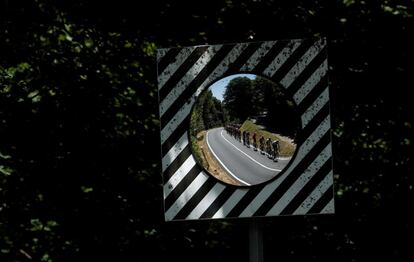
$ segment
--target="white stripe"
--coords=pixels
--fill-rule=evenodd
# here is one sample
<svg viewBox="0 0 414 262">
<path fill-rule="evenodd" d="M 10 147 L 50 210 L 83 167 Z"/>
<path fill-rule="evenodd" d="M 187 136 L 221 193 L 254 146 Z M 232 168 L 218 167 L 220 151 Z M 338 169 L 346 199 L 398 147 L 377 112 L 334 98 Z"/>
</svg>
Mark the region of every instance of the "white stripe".
<svg viewBox="0 0 414 262">
<path fill-rule="evenodd" d="M 187 47 L 189 48 L 184 48 L 179 52 L 174 61 L 174 62 L 170 63 L 164 70 L 163 72 L 159 72 L 157 73 L 162 73 L 158 75 L 158 87 L 160 91 L 161 89 L 170 78 L 183 63 L 191 54 L 196 47 Z"/>
<path fill-rule="evenodd" d="M 326 191 L 333 183 L 333 174 L 332 169 L 319 184 L 310 194 L 305 200 L 293 213 L 295 215 L 302 215 L 308 213 L 309 211 L 313 206 L 323 195 Z"/>
<path fill-rule="evenodd" d="M 166 211 L 165 216 L 166 221 L 169 221 L 173 219 L 185 205 L 194 195 L 208 179 L 208 175 L 207 175 L 202 172 L 199 173 L 199 174 L 186 189 L 179 197 L 170 208 Z"/>
<path fill-rule="evenodd" d="M 267 215 L 279 215 L 282 211 L 294 198 L 303 188 L 331 156 L 332 155 L 331 148 L 331 144 L 328 144 L 321 152 L 312 163 L 300 176 L 294 183 L 268 212 Z"/>
<path fill-rule="evenodd" d="M 293 97 L 296 103 L 300 104 L 302 101 L 308 94 L 319 82 L 322 78 L 326 75 L 328 67 L 327 59 L 325 59 L 323 63 L 322 63 L 302 86 L 294 95 Z"/>
<path fill-rule="evenodd" d="M 305 127 L 313 118 L 320 110 L 329 100 L 329 95 L 328 88 L 326 88 L 320 95 L 312 104 L 302 115 L 301 117 L 302 123 L 302 128 L 306 128 Z"/>
<path fill-rule="evenodd" d="M 214 56 L 222 47 L 222 45 L 215 45 L 209 47 L 204 53 L 194 64 L 186 73 L 178 83 L 174 87 L 165 98 L 165 99 L 161 101 L 159 109 L 160 109 L 160 117 L 164 114 L 173 103 L 182 93 L 188 86 L 189 83 L 194 80 L 197 76 L 211 60 Z"/>
<path fill-rule="evenodd" d="M 273 45 L 276 44 L 277 41 L 266 41 L 268 42 L 263 42 L 261 45 L 246 62 L 241 68 L 240 71 L 252 71 L 262 59 L 270 50 Z"/>
<path fill-rule="evenodd" d="M 331 214 L 335 213 L 335 209 L 334 200 L 333 197 L 330 201 L 323 209 L 320 213 L 323 214 Z"/>
<path fill-rule="evenodd" d="M 297 154 L 292 163 L 285 172 L 272 183 L 266 185 L 261 191 L 239 216 L 244 217 L 252 216 L 268 198 L 292 171 L 315 145 L 319 140 L 330 128 L 329 114 L 313 132 L 304 142 L 297 150 L 298 150 Z"/>
<path fill-rule="evenodd" d="M 270 78 L 275 74 L 286 61 L 290 56 L 300 45 L 302 41 L 300 40 L 292 40 L 294 41 L 289 41 L 287 44 L 263 72 L 264 75 L 269 77 Z"/>
<path fill-rule="evenodd" d="M 176 128 L 185 118 L 189 114 L 197 96 L 198 96 L 211 81 L 217 79 L 223 75 L 227 70 L 229 65 L 234 62 L 241 53 L 249 44 L 239 44 L 234 47 L 231 51 L 222 61 L 216 68 L 206 79 L 199 87 L 195 93 L 189 99 L 184 105 L 161 131 L 161 143 L 163 144 L 168 138 L 171 134 Z"/>
<path fill-rule="evenodd" d="M 276 169 L 270 168 L 257 161 L 247 154 L 241 150 L 236 146 L 228 140 L 223 136 L 223 129 L 220 134 L 221 134 L 222 138 L 226 141 L 236 149 L 240 152 L 246 156 L 255 163 L 266 169 L 273 171 L 279 172 L 281 171 L 280 169 Z"/>
<path fill-rule="evenodd" d="M 163 173 L 166 169 L 182 151 L 188 144 L 189 143 L 188 139 L 188 135 L 187 132 L 184 132 L 184 133 L 176 143 L 167 153 L 162 159 L 162 171 Z"/>
<path fill-rule="evenodd" d="M 212 218 L 222 218 L 226 217 L 229 213 L 242 198 L 248 191 L 248 189 L 237 189 L 232 195 L 221 207 L 213 216 Z"/>
<path fill-rule="evenodd" d="M 208 193 L 198 204 L 187 217 L 186 219 L 198 219 L 213 202 L 220 194 L 225 188 L 226 186 L 220 183 L 216 183 L 215 185 Z"/>
<path fill-rule="evenodd" d="M 302 72 L 309 64 L 320 52 L 323 48 L 325 41 L 321 39 L 309 48 L 307 51 L 297 62 L 284 77 L 280 82 L 285 88 L 289 88 L 289 87 L 292 83 Z"/>
<path fill-rule="evenodd" d="M 195 96 L 192 96 L 189 101 L 186 103 L 184 105 L 169 122 L 161 131 L 161 144 L 163 144 L 174 131 L 181 122 L 187 117 L 191 110 L 193 103 L 194 105 L 195 100 Z"/>
<path fill-rule="evenodd" d="M 187 159 L 177 170 L 170 178 L 167 182 L 166 180 L 163 188 L 164 190 L 164 199 L 168 197 L 168 196 L 175 188 L 188 173 L 194 166 L 196 163 L 194 158 L 191 154 Z"/>
<path fill-rule="evenodd" d="M 157 62 L 159 62 L 160 61 L 162 57 L 164 57 L 169 50 L 169 48 L 160 48 L 162 49 L 157 49 Z"/>
<path fill-rule="evenodd" d="M 220 164 L 227 172 L 230 175 L 235 179 L 241 183 L 245 185 L 250 186 L 250 184 L 249 184 L 243 180 L 242 180 L 232 173 L 228 167 L 221 161 L 212 148 L 209 142 L 209 132 L 207 132 L 207 136 L 206 141 L 209 148 L 209 149 L 216 159 Z"/>
<path fill-rule="evenodd" d="M 255 198 L 243 211 L 240 215 L 240 217 L 251 217 L 258 209 L 261 206 L 262 202 L 260 202 L 260 199 L 267 199 L 273 192 L 275 188 L 279 187 L 280 184 L 286 177 L 290 172 L 287 171 L 280 177 L 271 183 L 267 184 L 259 193 Z M 292 165 L 297 165 L 297 163 L 293 162 Z M 295 162 L 299 162 L 298 160 Z"/>
</svg>

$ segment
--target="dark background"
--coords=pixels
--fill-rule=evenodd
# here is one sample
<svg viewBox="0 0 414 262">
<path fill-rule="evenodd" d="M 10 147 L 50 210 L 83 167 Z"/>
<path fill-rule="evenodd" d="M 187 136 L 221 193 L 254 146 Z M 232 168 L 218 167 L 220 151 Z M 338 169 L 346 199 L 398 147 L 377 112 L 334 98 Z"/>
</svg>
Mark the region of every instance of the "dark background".
<svg viewBox="0 0 414 262">
<path fill-rule="evenodd" d="M 265 232 L 265 261 L 373 261 L 377 260 L 412 261 L 414 206 L 413 180 L 414 99 L 412 95 L 414 3 L 409 0 L 370 0 L 262 1 L 258 0 L 184 1 L 59 1 L 45 0 L 23 1 L 0 0 L 0 261 L 156 261 L 160 259 L 176 261 L 248 261 L 248 219 L 219 221 L 163 222 L 162 192 L 160 167 L 158 102 L 156 90 L 156 48 L 322 36 L 328 39 L 329 70 L 332 116 L 336 215 L 267 218 L 262 220 Z"/>
</svg>

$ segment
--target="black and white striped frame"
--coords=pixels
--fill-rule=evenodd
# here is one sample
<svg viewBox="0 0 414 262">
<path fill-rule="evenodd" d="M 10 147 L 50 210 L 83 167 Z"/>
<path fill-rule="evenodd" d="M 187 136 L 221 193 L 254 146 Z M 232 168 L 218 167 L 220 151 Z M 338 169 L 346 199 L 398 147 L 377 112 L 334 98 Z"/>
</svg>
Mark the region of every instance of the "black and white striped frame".
<svg viewBox="0 0 414 262">
<path fill-rule="evenodd" d="M 288 215 L 323 214 L 334 213 L 334 199 L 328 80 L 327 75 L 328 69 L 326 39 L 302 39 L 230 44 L 197 46 L 180 48 L 158 49 L 157 56 L 158 82 L 164 203 L 165 221 Z M 198 95 L 210 85 L 223 77 L 239 73 L 249 73 L 262 76 L 282 85 L 295 102 L 300 113 L 302 126 L 296 154 L 286 169 L 277 178 L 266 183 L 248 187 L 240 187 L 224 184 L 208 174 L 196 162 L 192 154 L 188 136 L 191 109 Z"/>
</svg>

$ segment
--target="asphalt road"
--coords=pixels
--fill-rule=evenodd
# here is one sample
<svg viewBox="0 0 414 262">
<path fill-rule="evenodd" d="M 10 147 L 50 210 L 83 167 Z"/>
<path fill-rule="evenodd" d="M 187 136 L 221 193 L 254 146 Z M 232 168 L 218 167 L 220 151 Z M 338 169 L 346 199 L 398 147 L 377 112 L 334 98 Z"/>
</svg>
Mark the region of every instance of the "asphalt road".
<svg viewBox="0 0 414 262">
<path fill-rule="evenodd" d="M 255 185 L 269 180 L 277 175 L 288 163 L 291 159 L 280 159 L 276 162 L 261 154 L 257 151 L 253 151 L 253 147 L 249 148 L 231 136 L 221 127 L 210 130 L 207 133 L 207 143 L 210 150 L 226 172 L 231 176 L 240 182 L 244 185 Z"/>
</svg>

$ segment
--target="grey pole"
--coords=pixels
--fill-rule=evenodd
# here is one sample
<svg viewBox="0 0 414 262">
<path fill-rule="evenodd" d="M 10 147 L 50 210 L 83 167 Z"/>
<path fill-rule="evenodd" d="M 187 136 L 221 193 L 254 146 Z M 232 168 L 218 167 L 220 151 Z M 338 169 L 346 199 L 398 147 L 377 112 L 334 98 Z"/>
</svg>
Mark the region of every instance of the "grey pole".
<svg viewBox="0 0 414 262">
<path fill-rule="evenodd" d="M 249 262 L 263 262 L 263 228 L 261 222 L 261 220 L 253 219 L 255 220 L 250 221 L 249 228 Z"/>
</svg>

